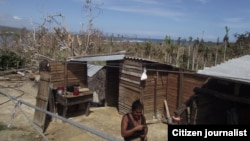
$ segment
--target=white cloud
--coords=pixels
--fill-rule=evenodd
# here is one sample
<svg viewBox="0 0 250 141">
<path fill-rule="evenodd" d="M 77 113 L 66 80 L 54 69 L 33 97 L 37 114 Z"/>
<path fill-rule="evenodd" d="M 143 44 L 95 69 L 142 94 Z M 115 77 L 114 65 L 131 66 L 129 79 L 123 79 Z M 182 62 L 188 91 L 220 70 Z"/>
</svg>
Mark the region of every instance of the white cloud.
<svg viewBox="0 0 250 141">
<path fill-rule="evenodd" d="M 195 0 L 203 4 L 207 3 L 208 0 Z"/>
<path fill-rule="evenodd" d="M 17 16 L 13 16 L 13 19 L 16 20 L 21 20 L 23 19 Z"/>
<path fill-rule="evenodd" d="M 150 15 L 158 16 L 167 17 L 175 17 L 176 19 L 176 16 L 182 16 L 185 14 L 183 13 L 169 10 L 157 8 L 151 8 L 135 7 L 121 7 L 115 6 L 117 7 L 108 7 L 107 9 L 115 11 L 125 12 L 136 13 Z"/>
</svg>

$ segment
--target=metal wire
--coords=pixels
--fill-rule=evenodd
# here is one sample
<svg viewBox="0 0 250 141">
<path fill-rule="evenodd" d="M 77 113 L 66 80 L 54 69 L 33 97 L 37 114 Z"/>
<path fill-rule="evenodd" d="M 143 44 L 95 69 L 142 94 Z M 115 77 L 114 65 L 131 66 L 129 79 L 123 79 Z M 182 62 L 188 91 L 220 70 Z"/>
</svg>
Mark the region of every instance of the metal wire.
<svg viewBox="0 0 250 141">
<path fill-rule="evenodd" d="M 98 136 L 110 141 L 122 141 L 121 139 L 114 137 L 102 132 L 91 128 L 81 124 L 67 119 L 61 116 L 59 116 L 46 110 L 40 108 L 29 103 L 22 100 L 16 98 L 8 94 L 4 93 L 3 94 L 0 90 L 0 94 L 1 94 L 7 97 L 12 100 L 17 101 L 20 103 L 30 107 L 47 114 L 51 116 L 61 120 L 64 121 L 64 122 L 79 128 L 87 131 Z"/>
</svg>

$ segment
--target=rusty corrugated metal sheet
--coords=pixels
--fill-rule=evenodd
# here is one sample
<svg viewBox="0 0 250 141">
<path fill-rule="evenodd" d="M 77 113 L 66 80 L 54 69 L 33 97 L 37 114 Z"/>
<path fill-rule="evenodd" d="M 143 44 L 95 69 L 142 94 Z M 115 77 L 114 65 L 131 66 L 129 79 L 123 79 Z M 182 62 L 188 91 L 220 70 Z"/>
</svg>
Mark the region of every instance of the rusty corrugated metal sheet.
<svg viewBox="0 0 250 141">
<path fill-rule="evenodd" d="M 185 72 L 181 69 L 169 65 L 151 61 L 140 58 L 132 57 L 125 57 L 121 69 L 119 89 L 119 113 L 124 114 L 130 110 L 131 105 L 134 100 L 138 98 L 142 99 L 144 106 L 144 113 L 147 119 L 149 120 L 157 118 L 157 119 L 161 118 L 165 113 L 164 99 L 168 101 L 168 105 L 171 115 L 173 115 L 174 111 L 183 103 L 193 94 L 193 88 L 201 86 L 207 77 L 203 75 L 198 75 L 193 72 L 189 73 L 186 70 Z M 140 77 L 144 69 L 146 68 L 148 77 L 145 81 L 141 81 Z"/>
<path fill-rule="evenodd" d="M 132 103 L 135 99 L 139 98 L 143 101 L 144 105 L 144 114 L 148 120 L 157 118 L 161 118 L 164 113 L 164 101 L 166 98 L 167 76 L 167 72 L 163 72 L 163 70 L 173 69 L 173 67 L 168 65 L 139 58 L 129 57 L 125 57 L 122 67 L 121 72 L 119 90 L 119 112 L 123 114 L 129 111 Z M 144 67 L 147 71 L 147 78 L 145 81 L 141 81 L 140 78 L 144 70 Z"/>
<path fill-rule="evenodd" d="M 195 92 L 192 90 L 196 87 L 201 87 L 207 79 L 208 78 L 207 76 L 192 74 L 184 74 L 183 85 L 183 96 L 182 101 L 184 102 L 188 100 L 192 95 L 194 95 Z"/>
<path fill-rule="evenodd" d="M 121 68 L 120 80 L 119 89 L 119 113 L 124 114 L 130 111 L 131 105 L 134 100 L 140 98 L 141 96 L 141 86 L 140 77 L 142 70 L 142 63 L 139 62 L 134 60 L 129 60 L 125 59 Z"/>
<path fill-rule="evenodd" d="M 179 74 L 177 73 L 169 73 L 168 78 L 167 94 L 167 101 L 169 109 L 170 115 L 172 114 L 177 107 L 178 105 L 178 86 Z"/>
</svg>

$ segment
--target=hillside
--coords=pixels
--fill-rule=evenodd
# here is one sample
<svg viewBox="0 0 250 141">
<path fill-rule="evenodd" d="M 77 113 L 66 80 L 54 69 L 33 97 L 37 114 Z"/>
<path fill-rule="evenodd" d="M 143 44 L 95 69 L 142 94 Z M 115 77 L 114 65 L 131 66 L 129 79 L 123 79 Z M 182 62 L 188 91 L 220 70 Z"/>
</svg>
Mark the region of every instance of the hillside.
<svg viewBox="0 0 250 141">
<path fill-rule="evenodd" d="M 4 26 L 0 25 L 0 31 L 1 33 L 8 32 L 12 32 L 16 33 L 20 32 L 23 28 L 13 27 Z"/>
</svg>

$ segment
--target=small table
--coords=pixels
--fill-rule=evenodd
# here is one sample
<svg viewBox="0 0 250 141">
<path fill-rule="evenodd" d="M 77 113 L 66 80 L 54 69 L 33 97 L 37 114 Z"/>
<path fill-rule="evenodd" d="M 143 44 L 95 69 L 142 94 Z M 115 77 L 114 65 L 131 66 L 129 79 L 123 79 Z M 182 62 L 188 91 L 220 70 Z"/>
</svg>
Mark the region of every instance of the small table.
<svg viewBox="0 0 250 141">
<path fill-rule="evenodd" d="M 84 92 L 80 92 L 79 95 L 73 95 L 73 93 L 69 92 L 68 92 L 65 94 L 59 95 L 61 94 L 56 94 L 56 102 L 61 105 L 63 106 L 63 115 L 65 118 L 67 113 L 68 107 L 69 106 L 76 105 L 78 104 L 87 103 L 87 106 L 85 111 L 85 115 L 89 115 L 89 110 L 90 104 L 93 100 L 93 92 L 91 91 L 86 91 Z"/>
</svg>

